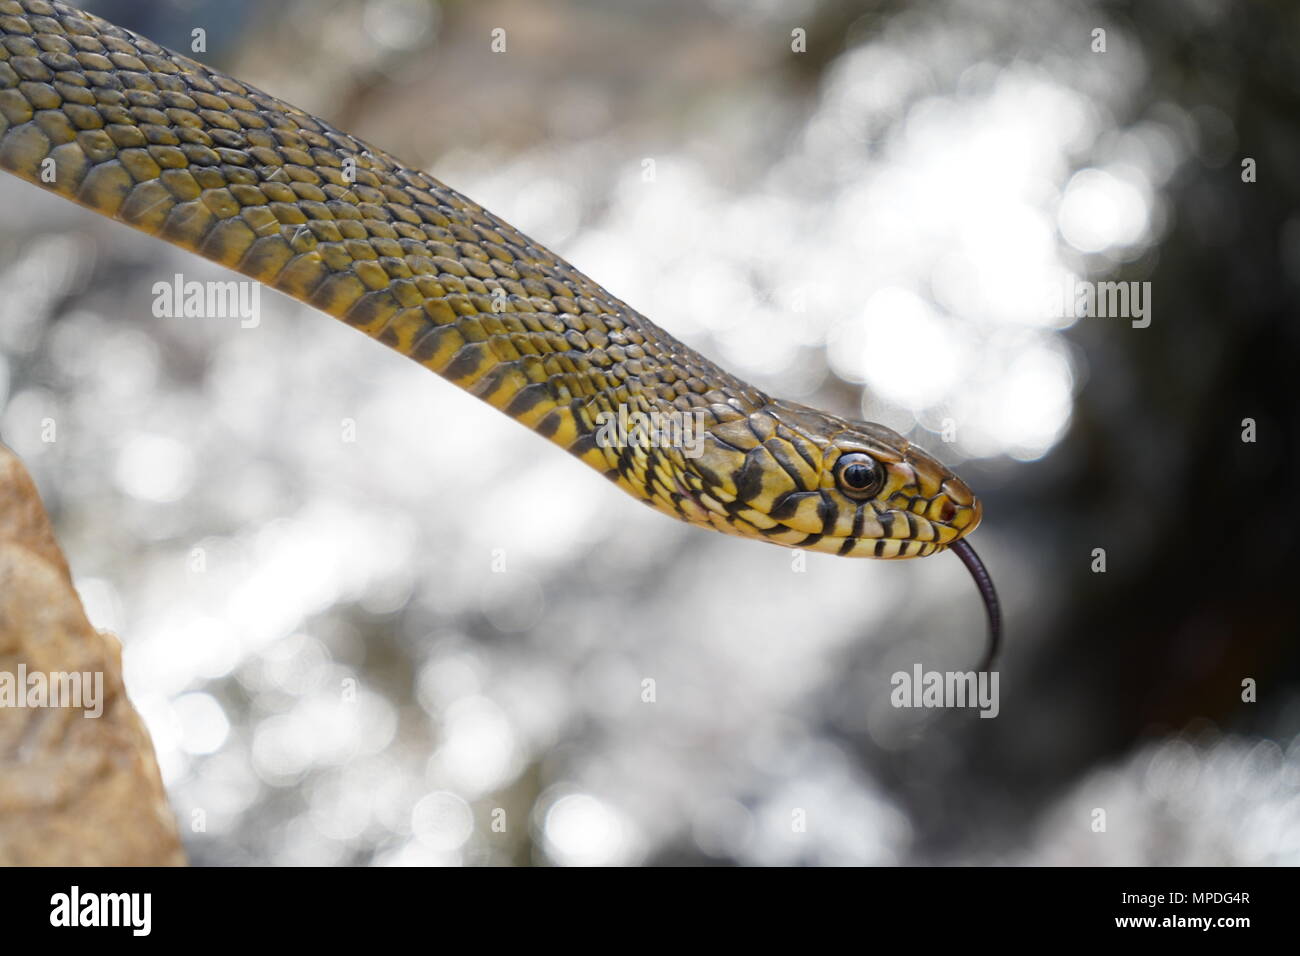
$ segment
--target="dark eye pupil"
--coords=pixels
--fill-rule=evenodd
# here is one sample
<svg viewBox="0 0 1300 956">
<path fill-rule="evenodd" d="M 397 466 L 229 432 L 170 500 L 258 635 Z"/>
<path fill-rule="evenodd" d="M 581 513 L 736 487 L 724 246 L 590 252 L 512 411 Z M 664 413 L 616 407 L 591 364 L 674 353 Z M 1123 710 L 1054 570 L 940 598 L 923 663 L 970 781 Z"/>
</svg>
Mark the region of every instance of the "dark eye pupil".
<svg viewBox="0 0 1300 956">
<path fill-rule="evenodd" d="M 870 485 L 874 477 L 873 470 L 870 466 L 860 463 L 853 463 L 844 469 L 843 476 L 846 484 L 855 489 L 863 489 Z"/>
</svg>

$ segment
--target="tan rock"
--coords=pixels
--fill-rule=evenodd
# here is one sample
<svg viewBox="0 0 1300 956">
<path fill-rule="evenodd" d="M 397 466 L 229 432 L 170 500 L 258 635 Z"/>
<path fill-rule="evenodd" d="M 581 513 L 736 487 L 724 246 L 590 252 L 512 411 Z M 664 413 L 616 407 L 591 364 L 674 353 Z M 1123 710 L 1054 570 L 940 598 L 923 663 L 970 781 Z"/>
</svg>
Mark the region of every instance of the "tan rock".
<svg viewBox="0 0 1300 956">
<path fill-rule="evenodd" d="M 167 802 L 150 737 L 126 695 L 122 680 L 120 645 L 114 636 L 96 631 L 88 622 L 34 485 L 16 456 L 0 445 L 0 681 L 7 673 L 15 683 L 22 667 L 27 674 L 78 673 L 102 676 L 102 715 L 88 719 L 79 708 L 0 706 L 0 865 L 180 865 L 185 863 L 174 817 Z"/>
</svg>

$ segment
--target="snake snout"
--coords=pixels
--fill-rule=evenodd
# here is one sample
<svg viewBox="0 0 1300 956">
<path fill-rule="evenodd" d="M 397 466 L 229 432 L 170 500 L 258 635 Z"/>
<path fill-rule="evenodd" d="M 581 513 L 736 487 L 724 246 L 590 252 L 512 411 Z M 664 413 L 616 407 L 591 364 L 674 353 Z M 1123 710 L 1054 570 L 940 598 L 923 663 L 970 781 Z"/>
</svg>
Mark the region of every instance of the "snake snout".
<svg viewBox="0 0 1300 956">
<path fill-rule="evenodd" d="M 921 497 L 926 503 L 921 513 L 937 525 L 938 535 L 944 544 L 950 544 L 975 530 L 982 517 L 982 504 L 967 484 L 939 463 L 914 447 L 908 462 L 914 472 L 917 488 Z"/>
<path fill-rule="evenodd" d="M 963 484 L 962 489 L 968 499 L 964 502 L 959 502 L 955 496 L 944 495 L 944 510 L 949 513 L 941 519 L 958 531 L 959 535 L 963 537 L 976 529 L 982 520 L 982 502 L 977 498 Z"/>
<path fill-rule="evenodd" d="M 957 477 L 949 475 L 940 484 L 931 501 L 928 517 L 952 529 L 955 533 L 951 540 L 957 540 L 975 530 L 982 517 L 982 504 L 967 485 Z"/>
</svg>

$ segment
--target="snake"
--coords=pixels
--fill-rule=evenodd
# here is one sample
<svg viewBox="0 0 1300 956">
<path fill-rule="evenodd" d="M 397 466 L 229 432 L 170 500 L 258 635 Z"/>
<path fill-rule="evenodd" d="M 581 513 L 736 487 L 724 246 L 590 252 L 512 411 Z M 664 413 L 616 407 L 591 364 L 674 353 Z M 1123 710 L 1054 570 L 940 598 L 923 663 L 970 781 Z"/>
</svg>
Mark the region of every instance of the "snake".
<svg viewBox="0 0 1300 956">
<path fill-rule="evenodd" d="M 984 600 L 989 638 L 982 668 L 990 668 L 1001 643 L 1002 615 L 992 578 L 967 539 L 982 521 L 982 503 L 968 485 L 930 454 L 888 426 L 845 418 L 775 397 L 737 378 L 666 332 L 558 256 L 447 185 L 323 120 L 209 66 L 56 0 L 0 0 L 0 167 L 48 191 L 235 271 L 329 315 L 417 362 L 540 434 L 659 512 L 697 527 L 792 548 L 850 557 L 905 560 L 952 550 L 967 567 Z"/>
</svg>

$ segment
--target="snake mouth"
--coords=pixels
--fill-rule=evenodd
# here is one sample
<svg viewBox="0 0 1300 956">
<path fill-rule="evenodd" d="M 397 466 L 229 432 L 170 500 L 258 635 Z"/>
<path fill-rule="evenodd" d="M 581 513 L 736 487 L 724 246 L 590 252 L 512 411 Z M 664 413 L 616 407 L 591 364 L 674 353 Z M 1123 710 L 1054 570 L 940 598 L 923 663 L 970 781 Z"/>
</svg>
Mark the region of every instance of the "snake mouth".
<svg viewBox="0 0 1300 956">
<path fill-rule="evenodd" d="M 895 560 L 925 557 L 948 549 L 962 540 L 980 524 L 983 506 L 971 495 L 968 503 L 960 503 L 961 493 L 953 497 L 941 495 L 932 498 L 895 496 L 882 511 L 879 505 L 864 504 L 861 511 L 869 516 L 854 523 L 858 533 L 841 537 L 810 535 L 799 543 L 781 541 L 790 545 L 845 556 Z"/>
</svg>

